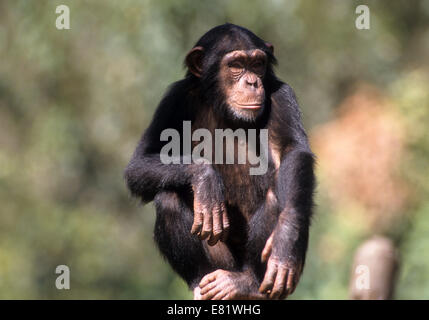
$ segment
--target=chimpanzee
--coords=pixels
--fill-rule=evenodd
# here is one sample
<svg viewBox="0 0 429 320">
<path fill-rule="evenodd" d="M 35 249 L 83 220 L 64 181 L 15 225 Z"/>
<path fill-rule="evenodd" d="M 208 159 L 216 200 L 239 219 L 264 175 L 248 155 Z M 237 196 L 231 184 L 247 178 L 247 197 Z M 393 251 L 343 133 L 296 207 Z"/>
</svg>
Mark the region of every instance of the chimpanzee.
<svg viewBox="0 0 429 320">
<path fill-rule="evenodd" d="M 125 171 L 125 178 L 131 193 L 146 203 L 154 200 L 156 211 L 154 237 L 159 249 L 174 269 L 187 283 L 197 299 L 283 299 L 294 291 L 303 269 L 308 242 L 310 218 L 312 213 L 315 179 L 313 170 L 314 160 L 301 120 L 301 115 L 294 92 L 289 85 L 277 79 L 272 68 L 276 62 L 273 46 L 243 27 L 231 24 L 224 24 L 211 29 L 201 38 L 187 55 L 185 61 L 187 72 L 184 79 L 172 84 L 160 103 L 150 125 L 143 135 Z M 268 131 L 267 171 L 263 174 L 250 174 L 251 163 L 224 163 L 197 161 L 189 161 L 190 151 L 181 145 L 178 161 L 167 163 L 161 160 L 166 141 L 160 137 L 165 129 L 176 129 L 184 142 L 184 124 L 190 122 L 192 131 L 203 128 L 214 134 L 217 129 Z M 247 150 L 251 152 L 249 143 L 245 142 Z M 234 143 L 237 150 L 239 142 L 236 138 Z"/>
</svg>

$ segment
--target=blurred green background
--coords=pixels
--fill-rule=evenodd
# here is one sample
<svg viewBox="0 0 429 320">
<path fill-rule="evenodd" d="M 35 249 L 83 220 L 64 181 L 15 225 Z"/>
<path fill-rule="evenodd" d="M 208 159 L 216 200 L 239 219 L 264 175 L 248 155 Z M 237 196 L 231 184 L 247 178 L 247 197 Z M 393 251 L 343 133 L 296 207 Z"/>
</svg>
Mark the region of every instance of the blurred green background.
<svg viewBox="0 0 429 320">
<path fill-rule="evenodd" d="M 429 299 L 429 1 L 370 1 L 370 30 L 357 30 L 355 7 L 362 1 L 325 0 L 321 1 L 182 1 L 128 0 L 56 1 L 0 0 L 0 298 L 15 299 L 71 299 L 82 298 L 179 299 L 191 297 L 183 281 L 177 277 L 159 255 L 152 240 L 154 213 L 153 204 L 142 207 L 128 193 L 121 175 L 143 130 L 147 126 L 166 86 L 184 76 L 182 62 L 187 52 L 205 31 L 228 21 L 246 27 L 274 45 L 278 60 L 277 75 L 295 89 L 304 115 L 304 122 L 318 158 L 318 186 L 316 215 L 313 221 L 307 266 L 293 299 L 346 299 L 354 252 L 361 242 L 374 234 L 385 234 L 395 241 L 401 256 L 401 266 L 395 297 L 399 299 Z M 71 290 L 56 290 L 55 267 L 62 264 L 70 266 Z M 65 4 L 70 8 L 71 30 L 55 29 L 56 5 Z"/>
</svg>

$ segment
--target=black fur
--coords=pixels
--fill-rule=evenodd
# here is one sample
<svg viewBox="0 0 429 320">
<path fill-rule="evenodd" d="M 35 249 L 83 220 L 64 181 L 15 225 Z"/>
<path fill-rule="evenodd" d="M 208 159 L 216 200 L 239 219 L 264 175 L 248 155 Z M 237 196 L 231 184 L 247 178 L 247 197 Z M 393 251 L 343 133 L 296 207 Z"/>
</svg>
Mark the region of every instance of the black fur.
<svg viewBox="0 0 429 320">
<path fill-rule="evenodd" d="M 127 184 L 132 194 L 146 202 L 155 200 L 157 215 L 155 231 L 155 239 L 161 251 L 176 272 L 184 278 L 192 289 L 204 275 L 219 268 L 228 268 L 235 270 L 252 269 L 259 282 L 263 277 L 266 266 L 260 263 L 261 253 L 267 239 L 276 227 L 283 231 L 276 233 L 274 241 L 277 245 L 273 248 L 280 257 L 291 257 L 295 260 L 304 262 L 308 241 L 309 226 L 313 203 L 314 176 L 313 171 L 314 161 L 301 120 L 300 111 L 293 91 L 290 86 L 277 79 L 272 68 L 276 60 L 266 43 L 248 30 L 231 24 L 225 24 L 208 31 L 195 45 L 204 47 L 203 71 L 201 79 L 188 72 L 184 79 L 173 84 L 161 101 L 150 125 L 144 134 L 125 172 Z M 193 121 L 193 128 L 206 128 L 212 131 L 216 128 L 247 128 L 268 129 L 270 142 L 280 157 L 280 163 L 276 169 L 275 160 L 271 156 L 267 174 L 260 176 L 249 176 L 248 165 L 226 165 L 176 164 L 166 165 L 161 163 L 159 153 L 165 142 L 160 142 L 160 135 L 163 129 L 174 128 L 181 132 L 183 120 Z M 219 60 L 229 51 L 255 48 L 263 50 L 268 57 L 267 72 L 263 81 L 266 98 L 265 108 L 262 115 L 252 122 L 244 122 L 227 114 L 224 98 L 218 84 Z M 211 257 L 207 244 L 190 233 L 193 216 L 193 196 L 191 187 L 199 179 L 207 179 L 209 170 L 214 170 L 219 178 L 214 180 L 206 197 L 218 194 L 224 197 L 231 224 L 231 230 L 225 243 L 233 257 Z M 266 197 L 271 191 L 275 198 Z M 286 210 L 288 214 L 279 214 Z"/>
</svg>

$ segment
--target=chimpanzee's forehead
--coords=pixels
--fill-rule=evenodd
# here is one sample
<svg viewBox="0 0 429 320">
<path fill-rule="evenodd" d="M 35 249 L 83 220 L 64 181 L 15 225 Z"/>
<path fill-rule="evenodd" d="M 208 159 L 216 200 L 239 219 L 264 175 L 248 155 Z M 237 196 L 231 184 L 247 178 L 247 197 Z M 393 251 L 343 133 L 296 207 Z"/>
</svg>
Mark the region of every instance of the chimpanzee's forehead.
<svg viewBox="0 0 429 320">
<path fill-rule="evenodd" d="M 236 50 L 228 52 L 224 55 L 224 60 L 231 60 L 239 58 L 251 58 L 262 59 L 266 57 L 266 55 L 264 51 L 260 49 L 250 49 L 248 50 Z"/>
<path fill-rule="evenodd" d="M 222 57 L 226 55 L 230 55 L 242 54 L 251 55 L 255 52 L 260 52 L 262 55 L 266 49 L 264 42 L 260 43 L 256 43 L 253 39 L 249 39 L 245 37 L 235 37 L 231 35 L 227 35 L 215 43 L 213 47 L 208 50 L 212 56 Z"/>
<path fill-rule="evenodd" d="M 244 28 L 234 25 L 226 24 L 214 28 L 210 30 L 200 38 L 194 47 L 202 47 L 204 52 L 205 62 L 206 65 L 212 65 L 216 64 L 227 54 L 234 51 L 249 51 L 259 49 L 265 53 L 270 59 L 271 63 L 275 63 L 275 59 L 271 51 L 264 40 L 260 38 L 250 31 Z"/>
</svg>

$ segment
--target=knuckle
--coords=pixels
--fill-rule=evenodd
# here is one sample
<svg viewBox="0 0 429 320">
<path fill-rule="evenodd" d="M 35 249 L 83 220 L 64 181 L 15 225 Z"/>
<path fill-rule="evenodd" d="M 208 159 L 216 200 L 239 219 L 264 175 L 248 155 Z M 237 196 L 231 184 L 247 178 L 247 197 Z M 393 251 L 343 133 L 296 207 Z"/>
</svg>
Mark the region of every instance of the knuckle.
<svg viewBox="0 0 429 320">
<path fill-rule="evenodd" d="M 210 216 L 212 216 L 212 210 L 209 209 L 211 208 L 206 207 L 203 212 L 203 214 L 205 217 Z"/>
<path fill-rule="evenodd" d="M 271 279 L 267 279 L 265 282 L 265 286 L 267 289 L 271 289 L 273 286 L 274 281 L 270 278 Z"/>
<path fill-rule="evenodd" d="M 278 269 L 284 271 L 284 272 L 289 270 L 289 274 L 290 272 L 290 268 L 286 267 L 288 266 L 283 263 L 279 262 L 277 265 Z"/>
<path fill-rule="evenodd" d="M 212 211 L 213 213 L 214 214 L 220 216 L 221 214 L 221 210 L 219 206 L 214 206 Z"/>
<path fill-rule="evenodd" d="M 209 235 L 210 231 L 204 230 L 202 230 L 200 236 L 200 237 L 204 239 L 205 238 Z"/>
<path fill-rule="evenodd" d="M 206 234 L 204 235 L 208 235 L 210 234 L 212 230 L 210 226 L 204 225 L 202 231 L 202 233 Z"/>
<path fill-rule="evenodd" d="M 229 221 L 224 221 L 223 224 L 224 229 L 227 229 L 231 226 L 230 225 Z"/>
<path fill-rule="evenodd" d="M 218 269 L 217 272 L 220 276 L 224 276 L 228 274 L 228 272 L 222 269 Z"/>
<path fill-rule="evenodd" d="M 279 258 L 274 255 L 273 254 L 270 258 L 270 260 L 271 264 L 277 267 L 281 265 L 281 262 Z"/>
<path fill-rule="evenodd" d="M 218 224 L 214 224 L 213 229 L 213 234 L 218 235 L 222 233 L 223 231 L 223 230 L 222 226 Z"/>
<path fill-rule="evenodd" d="M 213 225 L 211 219 L 206 219 L 203 223 L 203 230 L 211 232 L 213 228 Z"/>
<path fill-rule="evenodd" d="M 196 234 L 199 232 L 200 228 L 201 227 L 196 226 L 192 226 L 191 231 L 191 233 Z"/>
<path fill-rule="evenodd" d="M 224 213 L 226 212 L 226 210 L 224 202 L 221 202 L 220 205 L 220 211 Z"/>
<path fill-rule="evenodd" d="M 193 228 L 197 229 L 198 227 L 198 229 L 201 228 L 202 224 L 201 222 L 197 221 L 195 223 L 194 221 Z"/>
<path fill-rule="evenodd" d="M 274 286 L 271 292 L 271 296 L 275 297 L 276 296 L 279 294 L 279 288 L 275 286 Z"/>
<path fill-rule="evenodd" d="M 272 269 L 272 271 L 276 270 L 278 266 L 278 262 L 275 260 L 270 256 L 268 263 L 268 268 L 271 272 Z"/>
<path fill-rule="evenodd" d="M 222 234 L 222 230 L 215 230 L 214 229 L 213 234 L 214 237 L 218 237 Z"/>
</svg>

